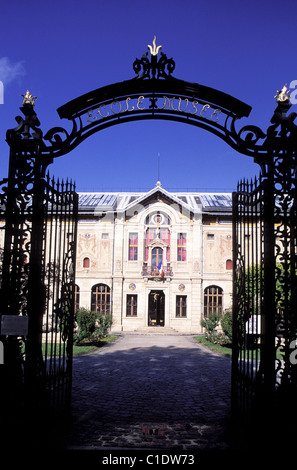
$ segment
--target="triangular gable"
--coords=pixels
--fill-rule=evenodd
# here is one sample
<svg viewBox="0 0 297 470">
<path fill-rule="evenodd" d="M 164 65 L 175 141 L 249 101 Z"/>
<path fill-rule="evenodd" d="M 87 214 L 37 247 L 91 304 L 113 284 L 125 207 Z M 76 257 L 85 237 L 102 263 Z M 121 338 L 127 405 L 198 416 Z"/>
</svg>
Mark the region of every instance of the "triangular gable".
<svg viewBox="0 0 297 470">
<path fill-rule="evenodd" d="M 162 195 L 170 204 L 170 202 L 182 207 L 191 213 L 195 212 L 192 207 L 177 197 L 170 193 L 162 187 L 159 181 L 154 188 L 148 192 L 144 194 L 139 197 L 122 209 L 124 211 L 129 211 L 139 204 L 145 206 L 145 203 L 147 203 L 155 196 Z"/>
</svg>

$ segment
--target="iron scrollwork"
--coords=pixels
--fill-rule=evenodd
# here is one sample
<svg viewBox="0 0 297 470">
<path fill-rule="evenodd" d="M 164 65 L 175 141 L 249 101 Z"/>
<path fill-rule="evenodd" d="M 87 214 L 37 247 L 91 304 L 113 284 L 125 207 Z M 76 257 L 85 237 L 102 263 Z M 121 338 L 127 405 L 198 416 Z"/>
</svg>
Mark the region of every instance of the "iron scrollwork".
<svg viewBox="0 0 297 470">
<path fill-rule="evenodd" d="M 158 56 L 160 49 L 161 51 L 162 46 L 156 46 L 156 35 L 153 41 L 153 46 L 149 45 L 147 46 L 150 51 L 150 61 L 148 57 L 148 51 L 140 59 L 136 59 L 133 64 L 133 71 L 137 74 L 137 78 L 143 79 L 148 78 L 156 79 L 162 78 L 166 79 L 170 78 L 175 68 L 175 63 L 173 59 L 168 59 L 166 55 L 162 52 L 160 52 L 160 57 L 158 60 Z"/>
<path fill-rule="evenodd" d="M 70 131 L 60 126 L 54 127 L 43 135 L 34 107 L 35 98 L 27 92 L 24 98 L 22 110 L 26 118 L 16 116 L 18 127 L 7 132 L 7 141 L 11 147 L 32 150 L 38 143 L 39 161 L 45 168 L 57 157 L 68 153 L 91 134 L 111 125 L 135 119 L 145 119 L 151 116 L 161 118 L 166 115 L 170 115 L 170 119 L 189 123 L 205 129 L 220 137 L 240 153 L 250 156 L 264 169 L 270 161 L 271 148 L 281 144 L 280 135 L 286 138 L 286 147 L 294 148 L 296 140 L 296 127 L 294 123 L 296 113 L 285 115 L 290 106 L 287 93 L 283 90 L 277 94 L 278 106 L 271 121 L 272 125 L 265 132 L 257 126 L 245 125 L 237 132 L 236 125 L 243 116 L 248 116 L 250 111 L 248 106 L 225 94 L 199 85 L 181 81 L 172 76 L 175 66 L 174 60 L 168 58 L 161 50 L 161 46 L 156 46 L 156 37 L 152 46 L 147 46 L 151 53 L 147 52 L 141 58 L 134 61 L 133 68 L 137 76 L 132 80 L 102 88 L 81 97 L 61 107 L 58 111 L 61 117 L 67 117 L 73 125 Z M 88 116 L 87 123 L 82 122 L 84 114 Z M 171 89 L 166 92 L 166 85 Z M 281 132 L 277 130 L 281 125 Z M 126 89 L 126 95 L 122 92 Z"/>
<path fill-rule="evenodd" d="M 261 142 L 266 136 L 262 130 L 255 126 L 244 126 L 238 133 L 235 128 L 235 123 L 240 119 L 249 115 L 251 108 L 238 100 L 224 93 L 193 83 L 186 82 L 171 76 L 175 68 L 174 60 L 168 58 L 161 50 L 161 46 L 156 46 L 156 37 L 152 46 L 148 45 L 150 56 L 148 50 L 140 59 L 136 59 L 133 64 L 133 69 L 137 76 L 130 80 L 100 88 L 67 103 L 58 110 L 60 117 L 68 119 L 72 124 L 72 128 L 69 132 L 62 127 L 55 127 L 51 129 L 44 135 L 43 140 L 42 155 L 54 158 L 68 153 L 89 136 L 102 129 L 123 122 L 134 120 L 157 118 L 183 122 L 203 128 L 220 137 L 232 147 L 243 154 L 257 158 L 264 155 L 267 151 Z"/>
<path fill-rule="evenodd" d="M 281 392 L 291 387 L 297 388 L 297 382 L 296 365 L 289 359 L 292 352 L 291 345 L 296 343 L 297 335 L 296 307 L 297 303 L 297 255 L 296 251 L 297 235 L 297 185 L 296 172 L 297 168 L 296 157 L 297 127 L 294 121 L 297 115 L 295 112 L 288 113 L 291 107 L 290 96 L 285 86 L 282 94 L 277 96 L 278 102 L 267 137 L 269 148 L 274 150 L 274 158 L 271 170 L 275 195 L 275 231 L 276 273 L 276 303 L 277 307 L 276 322 L 276 348 L 280 355 L 277 359 L 278 388 Z"/>
<path fill-rule="evenodd" d="M 47 151 L 55 157 L 69 153 L 74 147 L 71 144 L 76 141 L 80 130 L 82 130 L 82 122 L 79 118 L 80 128 L 79 130 L 78 127 L 76 120 L 72 119 L 72 128 L 70 133 L 65 128 L 61 127 L 55 127 L 51 129 L 44 135 L 44 139 L 49 142 L 52 146 L 47 147 Z M 79 141 L 74 144 L 78 145 Z"/>
</svg>

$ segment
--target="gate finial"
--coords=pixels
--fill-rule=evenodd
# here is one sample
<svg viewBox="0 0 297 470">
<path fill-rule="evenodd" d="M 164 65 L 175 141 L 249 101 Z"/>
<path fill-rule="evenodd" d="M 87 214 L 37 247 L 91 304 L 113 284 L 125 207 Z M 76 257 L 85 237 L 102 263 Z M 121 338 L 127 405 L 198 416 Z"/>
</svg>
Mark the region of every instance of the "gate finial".
<svg viewBox="0 0 297 470">
<path fill-rule="evenodd" d="M 149 61 L 148 55 L 147 51 L 140 59 L 136 59 L 133 64 L 133 68 L 138 78 L 151 78 L 156 79 L 154 78 L 172 79 L 171 75 L 175 67 L 175 63 L 172 58 L 168 59 L 166 55 L 162 51 L 160 54 L 160 58 L 157 57 L 162 45 L 156 46 L 156 36 L 154 36 L 153 45 L 149 45 L 147 46 L 150 51 L 151 56 Z"/>
<path fill-rule="evenodd" d="M 27 104 L 31 104 L 34 107 L 35 102 L 37 98 L 36 95 L 34 98 L 31 93 L 30 95 L 30 93 L 28 89 L 25 95 L 21 95 L 23 98 L 23 105 Z"/>
<path fill-rule="evenodd" d="M 151 55 L 156 56 L 158 55 L 159 51 L 162 47 L 161 45 L 160 45 L 156 47 L 156 36 L 154 36 L 153 44 L 153 48 L 151 45 L 148 45 L 148 47 L 150 51 Z"/>
<path fill-rule="evenodd" d="M 281 102 L 288 101 L 290 98 L 290 92 L 287 86 L 285 84 L 282 89 L 277 91 L 277 95 L 276 93 L 275 97 L 277 101 L 277 102 Z"/>
</svg>

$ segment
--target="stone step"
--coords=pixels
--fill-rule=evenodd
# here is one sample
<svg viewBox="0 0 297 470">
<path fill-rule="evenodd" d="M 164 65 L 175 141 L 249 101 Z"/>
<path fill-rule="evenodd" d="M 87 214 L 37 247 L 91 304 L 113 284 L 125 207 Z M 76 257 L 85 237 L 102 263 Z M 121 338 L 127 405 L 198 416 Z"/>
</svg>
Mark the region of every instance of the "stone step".
<svg viewBox="0 0 297 470">
<path fill-rule="evenodd" d="M 157 327 L 145 327 L 140 329 L 134 330 L 129 330 L 120 332 L 120 334 L 125 335 L 147 335 L 151 334 L 166 335 L 184 335 L 188 333 L 186 333 L 180 332 L 172 328 L 164 327 L 159 326 L 161 327 L 155 326 Z"/>
</svg>

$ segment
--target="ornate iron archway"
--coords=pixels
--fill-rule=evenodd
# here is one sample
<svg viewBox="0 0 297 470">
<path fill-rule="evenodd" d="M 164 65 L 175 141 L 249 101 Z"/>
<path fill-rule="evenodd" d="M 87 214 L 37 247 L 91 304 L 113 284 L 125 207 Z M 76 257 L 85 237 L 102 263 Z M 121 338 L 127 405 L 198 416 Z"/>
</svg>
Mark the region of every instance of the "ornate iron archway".
<svg viewBox="0 0 297 470">
<path fill-rule="evenodd" d="M 44 135 L 45 147 L 42 154 L 54 157 L 58 157 L 69 152 L 91 135 L 105 128 L 122 123 L 140 120 L 161 119 L 181 122 L 202 128 L 218 136 L 226 142 L 233 148 L 249 156 L 255 156 L 255 145 L 259 139 L 265 137 L 264 133 L 258 128 L 254 126 L 245 126 L 237 132 L 236 127 L 236 121 L 249 115 L 251 107 L 231 96 L 215 89 L 181 80 L 172 76 L 175 66 L 174 61 L 161 52 L 159 57 L 160 46 L 156 47 L 154 42 L 154 47 L 149 46 L 151 52 L 149 60 L 148 53 L 135 60 L 133 67 L 136 77 L 128 80 L 100 88 L 71 101 L 58 109 L 59 116 L 70 121 L 73 128 L 69 131 L 61 127 L 55 127 Z M 262 153 L 260 146 L 256 151 Z"/>
<path fill-rule="evenodd" d="M 154 39 L 153 46 L 148 46 L 150 52 L 135 60 L 133 67 L 136 76 L 132 79 L 100 88 L 71 101 L 58 109 L 59 117 L 70 121 L 70 130 L 57 126 L 43 134 L 34 107 L 35 98 L 26 92 L 21 110 L 24 116 L 15 118 L 19 126 L 7 132 L 7 141 L 10 147 L 9 178 L 3 182 L 1 200 L 5 234 L 1 294 L 1 309 L 9 315 L 29 317 L 29 361 L 25 362 L 25 375 L 30 391 L 45 387 L 46 363 L 40 349 L 42 330 L 41 320 L 45 312 L 44 297 L 46 282 L 46 242 L 45 229 L 48 219 L 47 204 L 55 217 L 66 212 L 72 215 L 68 225 L 73 231 L 68 230 L 62 258 L 62 280 L 55 307 L 61 335 L 66 340 L 67 357 L 68 389 L 71 381 L 71 328 L 73 317 L 74 274 L 70 267 L 75 261 L 75 225 L 77 206 L 77 197 L 72 186 L 63 186 L 62 195 L 56 198 L 47 197 L 57 192 L 45 176 L 47 168 L 55 159 L 70 152 L 88 137 L 105 128 L 130 121 L 154 119 L 172 120 L 196 126 L 214 134 L 240 153 L 253 158 L 262 170 L 260 185 L 242 185 L 234 196 L 234 299 L 233 306 L 234 344 L 232 382 L 233 409 L 249 411 L 255 397 L 265 396 L 266 409 L 270 409 L 282 392 L 288 390 L 294 395 L 296 388 L 296 373 L 290 361 L 292 341 L 297 339 L 297 329 L 295 315 L 297 257 L 296 252 L 296 147 L 297 127 L 294 122 L 297 113 L 288 114 L 291 104 L 287 88 L 277 93 L 277 107 L 266 133 L 256 126 L 250 125 L 237 129 L 239 120 L 250 115 L 251 107 L 229 95 L 205 86 L 180 80 L 172 76 L 175 66 L 174 61 L 161 52 Z M 259 361 L 255 363 L 250 357 L 246 337 L 249 332 L 244 325 L 256 315 L 260 316 L 260 328 L 256 339 L 259 346 Z M 258 236 L 256 245 L 251 244 L 251 251 L 260 248 L 256 257 L 245 251 L 246 239 L 242 238 L 245 225 L 249 226 L 255 224 L 253 231 Z M 247 273 L 251 265 L 254 272 L 259 264 L 260 295 L 256 303 L 251 302 L 251 278 Z M 9 352 L 4 354 L 21 375 L 18 359 L 20 352 L 18 341 L 9 341 Z M 33 302 L 36 285 L 40 286 L 37 305 Z M 277 280 L 284 287 L 281 295 L 276 287 Z M 276 357 L 275 340 L 281 353 L 280 359 Z M 29 266 L 24 265 L 24 256 L 29 256 Z M 55 277 L 57 265 L 51 273 Z"/>
<path fill-rule="evenodd" d="M 266 164 L 270 153 L 268 136 L 278 125 L 271 126 L 267 135 L 258 126 L 248 125 L 238 130 L 237 124 L 241 118 L 250 116 L 251 107 L 230 95 L 206 86 L 181 80 L 172 76 L 176 63 L 160 51 L 161 46 L 156 46 L 154 38 L 153 46 L 148 46 L 150 53 L 150 60 L 147 52 L 141 58 L 134 61 L 133 66 L 136 77 L 125 81 L 102 87 L 79 97 L 58 108 L 60 118 L 68 120 L 73 128 L 69 130 L 60 126 L 54 127 L 44 134 L 40 128 L 40 124 L 34 109 L 35 98 L 28 91 L 24 98 L 22 111 L 26 119 L 17 116 L 18 127 L 7 132 L 7 141 L 13 149 L 22 142 L 38 143 L 40 159 L 44 173 L 46 168 L 54 159 L 70 152 L 90 136 L 105 128 L 122 123 L 139 120 L 161 119 L 181 122 L 202 128 L 216 135 L 237 151 L 253 158 L 261 165 Z"/>
</svg>

